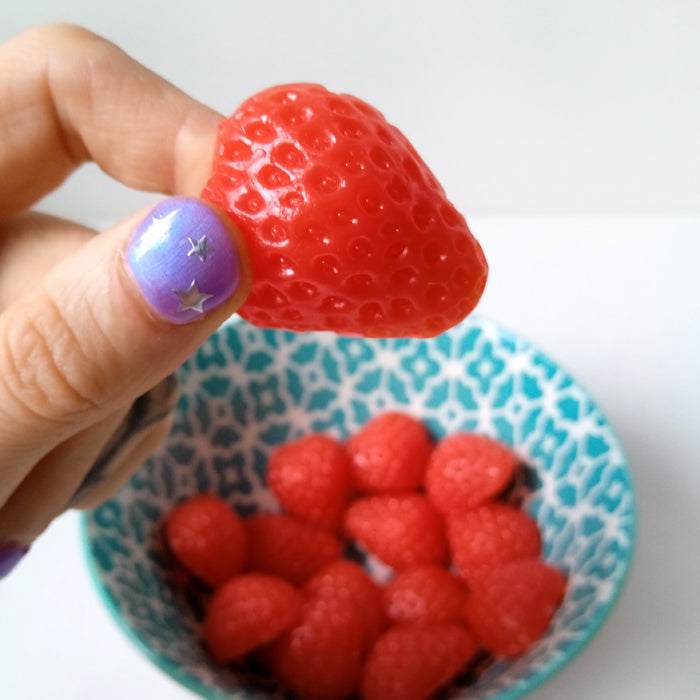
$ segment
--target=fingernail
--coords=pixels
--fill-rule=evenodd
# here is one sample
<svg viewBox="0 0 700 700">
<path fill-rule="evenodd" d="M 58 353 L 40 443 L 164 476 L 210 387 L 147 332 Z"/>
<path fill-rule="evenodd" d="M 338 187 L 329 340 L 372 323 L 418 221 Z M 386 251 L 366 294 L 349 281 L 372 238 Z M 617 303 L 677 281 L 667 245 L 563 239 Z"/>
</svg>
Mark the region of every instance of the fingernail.
<svg viewBox="0 0 700 700">
<path fill-rule="evenodd" d="M 29 547 L 16 545 L 11 545 L 0 549 L 0 580 L 6 576 L 12 571 L 29 549 Z"/>
<path fill-rule="evenodd" d="M 241 274 L 240 258 L 229 229 L 212 208 L 195 199 L 177 197 L 166 200 L 156 206 L 135 230 L 126 251 L 126 262 L 145 299 L 155 312 L 173 323 L 184 324 L 197 319 L 229 298 L 239 286 Z"/>
</svg>

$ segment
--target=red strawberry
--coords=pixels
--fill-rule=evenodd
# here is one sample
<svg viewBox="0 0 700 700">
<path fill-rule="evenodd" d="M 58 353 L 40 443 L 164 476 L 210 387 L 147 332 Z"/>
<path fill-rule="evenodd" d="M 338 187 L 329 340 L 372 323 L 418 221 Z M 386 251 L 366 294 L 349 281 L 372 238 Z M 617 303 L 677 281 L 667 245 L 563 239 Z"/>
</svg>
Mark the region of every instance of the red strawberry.
<svg viewBox="0 0 700 700">
<path fill-rule="evenodd" d="M 424 496 L 417 494 L 390 495 L 382 494 L 357 499 L 350 504 L 346 512 L 345 525 L 346 532 L 367 550 L 375 555 L 387 565 L 397 570 L 431 564 L 438 565 L 447 563 L 448 551 L 443 520 Z"/>
<path fill-rule="evenodd" d="M 218 662 L 227 662 L 240 659 L 248 653 L 269 642 L 297 623 L 301 614 L 303 599 L 298 590 L 282 578 L 254 573 L 249 573 L 232 578 L 215 592 L 208 606 L 203 626 L 203 636 L 212 655 Z"/>
<path fill-rule="evenodd" d="M 390 627 L 376 642 L 365 663 L 360 684 L 360 697 L 364 700 L 426 700 L 457 676 L 478 651 L 478 644 L 473 635 L 465 626 L 453 623 L 407 623 Z"/>
<path fill-rule="evenodd" d="M 353 96 L 333 94 L 319 85 L 297 84 L 270 88 L 245 101 L 219 128 L 213 173 L 201 196 L 224 210 L 246 238 L 252 263 L 253 288 L 239 314 L 256 325 L 297 330 L 328 330 L 372 336 L 434 336 L 456 324 L 472 311 L 484 290 L 488 266 L 462 215 L 449 203 L 441 186 L 404 136 L 376 110 Z"/>
<path fill-rule="evenodd" d="M 272 453 L 268 465 L 266 478 L 268 485 L 285 511 L 289 514 L 324 529 L 335 530 L 339 528 L 350 490 L 351 468 L 349 458 L 343 446 L 332 438 L 319 434 L 312 434 L 277 447 Z"/>
<path fill-rule="evenodd" d="M 390 621 L 394 623 L 421 622 L 439 623 L 452 622 L 462 622 L 467 590 L 465 584 L 444 567 L 432 566 L 424 566 L 398 573 L 384 588 L 383 593 L 384 608 Z"/>
<path fill-rule="evenodd" d="M 471 433 L 456 433 L 442 439 L 432 452 L 426 473 L 425 484 L 428 495 L 433 503 L 441 512 L 446 513 L 456 509 L 461 510 L 472 508 L 501 492 L 512 479 L 519 461 L 517 455 L 506 446 L 488 437 Z"/>
<path fill-rule="evenodd" d="M 357 607 L 338 597 L 317 596 L 309 598 L 304 605 L 299 623 L 271 645 L 263 657 L 281 683 L 306 700 L 343 700 L 355 692 L 362 666 L 362 653 L 365 631 L 364 624 Z"/>
<path fill-rule="evenodd" d="M 352 462 L 355 487 L 363 491 L 376 492 L 393 492 L 414 490 L 421 486 L 432 446 L 430 437 L 427 430 L 421 421 L 411 416 L 396 412 L 387 412 L 372 419 L 348 439 L 346 446 Z"/>
<path fill-rule="evenodd" d="M 342 553 L 342 546 L 340 541 L 328 532 L 302 522 L 290 516 L 275 514 L 256 514 L 244 519 L 248 539 L 249 553 L 249 570 L 279 576 L 296 585 L 301 585 L 323 566 L 340 558 Z"/>
<path fill-rule="evenodd" d="M 541 535 L 536 521 L 524 511 L 508 504 L 492 501 L 483 504 L 477 508 L 459 513 L 454 511 L 447 519 L 447 531 L 453 562 L 463 579 L 472 587 L 489 570 L 500 564 L 520 558 L 540 556 L 541 550 Z"/>
<path fill-rule="evenodd" d="M 364 623 L 365 631 L 365 641 L 364 648 L 369 649 L 385 626 L 385 619 L 382 595 L 381 589 L 362 566 L 350 560 L 339 560 L 324 567 L 308 580 L 304 587 L 304 592 L 308 595 L 314 597 L 333 597 L 348 603 L 355 604 L 358 608 Z"/>
<path fill-rule="evenodd" d="M 212 494 L 200 494 L 173 507 L 167 515 L 165 526 L 165 536 L 169 548 L 186 569 L 197 578 L 213 587 L 217 587 L 244 569 L 247 555 L 246 533 L 241 519 L 233 509 L 221 498 Z"/>
<path fill-rule="evenodd" d="M 530 558 L 507 563 L 493 569 L 482 577 L 468 596 L 465 608 L 466 618 L 474 632 L 488 651 L 496 656 L 515 657 L 525 652 L 537 642 L 547 629 L 565 594 L 566 579 L 560 571 L 538 558 Z"/>
</svg>

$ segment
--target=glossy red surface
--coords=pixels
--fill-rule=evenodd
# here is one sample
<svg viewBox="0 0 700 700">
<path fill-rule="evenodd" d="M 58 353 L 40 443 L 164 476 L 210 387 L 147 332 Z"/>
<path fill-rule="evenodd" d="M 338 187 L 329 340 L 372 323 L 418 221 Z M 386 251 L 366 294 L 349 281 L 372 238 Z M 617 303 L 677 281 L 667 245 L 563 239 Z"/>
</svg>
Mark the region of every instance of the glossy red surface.
<svg viewBox="0 0 700 700">
<path fill-rule="evenodd" d="M 471 233 L 463 216 L 450 204 L 437 180 L 399 129 L 388 124 L 381 113 L 355 97 L 334 94 L 319 85 L 300 84 L 270 88 L 245 101 L 232 117 L 221 122 L 213 172 L 202 196 L 228 213 L 248 242 L 253 268 L 253 288 L 239 314 L 256 325 L 297 330 L 330 330 L 340 333 L 385 337 L 437 335 L 462 320 L 474 309 L 483 291 L 488 268 L 480 246 Z"/>
</svg>

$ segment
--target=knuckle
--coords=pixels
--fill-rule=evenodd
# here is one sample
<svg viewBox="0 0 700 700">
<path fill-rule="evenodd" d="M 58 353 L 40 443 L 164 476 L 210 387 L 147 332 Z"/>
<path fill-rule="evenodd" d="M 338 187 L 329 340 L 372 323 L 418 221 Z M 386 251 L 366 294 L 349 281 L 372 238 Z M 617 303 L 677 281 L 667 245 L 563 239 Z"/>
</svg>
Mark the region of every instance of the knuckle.
<svg viewBox="0 0 700 700">
<path fill-rule="evenodd" d="M 0 348 L 0 388 L 5 406 L 9 406 L 15 415 L 24 415 L 44 421 L 72 423 L 104 407 L 106 392 L 105 378 L 93 356 L 83 344 L 60 307 L 50 295 L 42 294 L 35 304 L 23 314 L 16 314 L 7 327 Z M 40 312 L 31 312 L 38 307 Z"/>
<path fill-rule="evenodd" d="M 78 55 L 89 56 L 96 52 L 98 53 L 106 49 L 113 52 L 117 47 L 103 37 L 80 25 L 63 22 L 53 22 L 39 25 L 28 30 L 13 40 L 13 44 L 39 56 L 44 56 L 50 61 L 62 62 L 72 55 Z"/>
<path fill-rule="evenodd" d="M 26 36 L 28 38 L 43 42 L 49 46 L 61 45 L 68 43 L 77 43 L 101 41 L 105 41 L 104 39 L 85 27 L 74 23 L 57 21 L 42 24 L 27 31 Z"/>
<path fill-rule="evenodd" d="M 42 96 L 47 100 L 47 112 L 55 121 L 62 145 L 74 168 L 91 158 L 90 147 L 83 140 L 76 115 L 81 114 L 84 121 L 98 110 L 101 103 L 115 103 L 110 92 L 118 92 L 120 84 L 125 80 L 123 60 L 124 53 L 116 44 L 84 27 L 68 23 L 49 23 L 30 29 L 15 40 L 18 54 L 26 59 L 29 55 L 41 69 Z"/>
</svg>

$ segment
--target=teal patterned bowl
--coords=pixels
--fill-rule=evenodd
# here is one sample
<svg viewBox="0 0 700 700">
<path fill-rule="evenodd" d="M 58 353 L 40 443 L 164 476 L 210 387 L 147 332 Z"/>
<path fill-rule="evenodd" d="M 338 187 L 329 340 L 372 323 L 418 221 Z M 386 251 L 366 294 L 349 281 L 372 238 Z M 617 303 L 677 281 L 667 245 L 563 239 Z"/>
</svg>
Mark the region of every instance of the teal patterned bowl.
<svg viewBox="0 0 700 700">
<path fill-rule="evenodd" d="M 556 363 L 525 341 L 489 322 L 473 317 L 444 335 L 428 340 L 374 340 L 258 329 L 236 318 L 224 326 L 180 370 L 182 393 L 172 433 L 164 445 L 114 498 L 83 517 L 84 543 L 91 571 L 106 606 L 124 631 L 156 665 L 193 691 L 209 699 L 248 698 L 258 700 L 288 697 L 267 679 L 237 674 L 213 665 L 198 640 L 199 607 L 176 586 L 176 570 L 159 537 L 161 518 L 171 505 L 199 491 L 216 490 L 245 513 L 275 508 L 263 484 L 267 454 L 280 442 L 317 430 L 343 438 L 381 410 L 398 409 L 422 417 L 436 437 L 464 429 L 482 432 L 510 444 L 536 472 L 537 487 L 525 503 L 542 527 L 545 557 L 569 574 L 568 592 L 548 634 L 536 647 L 515 662 L 495 662 L 477 680 L 455 685 L 445 697 L 504 700 L 522 696 L 560 669 L 592 638 L 618 599 L 629 568 L 635 533 L 635 497 L 624 453 L 610 425 L 584 389 Z"/>
</svg>

